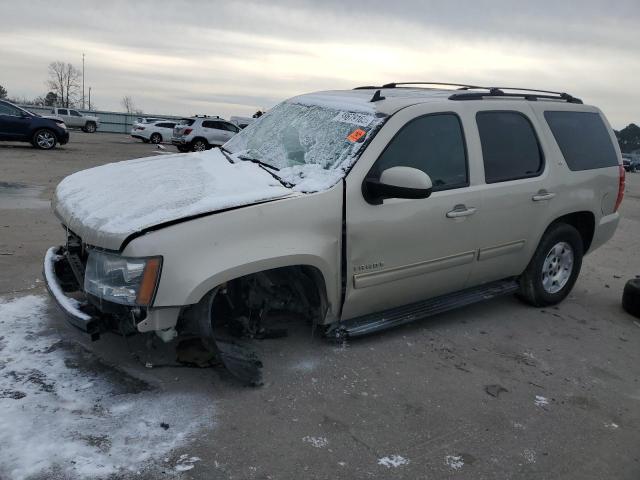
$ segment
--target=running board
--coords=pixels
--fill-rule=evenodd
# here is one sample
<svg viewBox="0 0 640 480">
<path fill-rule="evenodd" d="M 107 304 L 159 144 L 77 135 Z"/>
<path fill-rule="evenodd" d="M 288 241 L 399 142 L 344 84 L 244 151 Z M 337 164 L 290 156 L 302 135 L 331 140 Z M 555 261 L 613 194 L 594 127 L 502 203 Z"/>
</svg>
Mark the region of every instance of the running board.
<svg viewBox="0 0 640 480">
<path fill-rule="evenodd" d="M 514 293 L 518 290 L 519 286 L 516 280 L 511 279 L 490 283 L 419 302 L 343 321 L 337 323 L 327 331 L 327 337 L 336 340 L 358 337 L 399 326 L 418 320 L 455 309 L 497 297 Z"/>
</svg>

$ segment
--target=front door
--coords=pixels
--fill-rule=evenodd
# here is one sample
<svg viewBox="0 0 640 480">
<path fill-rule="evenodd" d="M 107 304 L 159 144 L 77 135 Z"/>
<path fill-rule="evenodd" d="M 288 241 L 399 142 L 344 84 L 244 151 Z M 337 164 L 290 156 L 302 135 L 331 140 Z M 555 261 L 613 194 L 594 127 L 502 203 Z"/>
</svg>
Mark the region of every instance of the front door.
<svg viewBox="0 0 640 480">
<path fill-rule="evenodd" d="M 77 127 L 84 127 L 85 123 L 84 119 L 80 113 L 74 110 L 69 110 L 70 115 L 69 116 L 69 122 L 70 126 Z"/>
<path fill-rule="evenodd" d="M 471 185 L 468 155 L 461 116 L 455 112 L 433 113 L 428 105 L 417 105 L 400 111 L 388 121 L 347 178 L 346 203 L 346 287 L 342 318 L 347 319 L 445 294 L 465 287 L 477 255 L 477 231 L 482 228 L 479 219 L 482 207 L 480 193 Z M 420 169 L 431 177 L 434 192 L 427 199 L 389 199 L 378 205 L 369 204 L 362 196 L 362 183 L 365 177 L 379 178 L 382 171 L 395 166 L 405 166 Z"/>
<path fill-rule="evenodd" d="M 4 140 L 23 140 L 27 137 L 31 123 L 32 117 L 26 115 L 19 109 L 9 104 L 0 101 L 0 137 Z"/>
</svg>

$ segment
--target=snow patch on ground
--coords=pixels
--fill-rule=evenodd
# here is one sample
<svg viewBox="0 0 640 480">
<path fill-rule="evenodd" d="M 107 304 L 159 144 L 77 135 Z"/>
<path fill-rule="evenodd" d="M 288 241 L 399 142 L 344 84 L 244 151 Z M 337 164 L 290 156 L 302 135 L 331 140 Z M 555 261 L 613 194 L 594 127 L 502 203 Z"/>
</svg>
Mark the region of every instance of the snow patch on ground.
<svg viewBox="0 0 640 480">
<path fill-rule="evenodd" d="M 62 340 L 48 329 L 47 313 L 50 302 L 43 296 L 26 296 L 12 300 L 0 299 L 0 410 L 0 478 L 19 480 L 33 477 L 74 479 L 81 478 L 101 478 L 113 475 L 129 477 L 135 472 L 161 470 L 164 458 L 188 442 L 203 428 L 213 424 L 213 412 L 210 398 L 191 392 L 182 394 L 166 393 L 102 362 L 82 347 Z M 192 468 L 196 457 L 178 458 L 176 470 Z"/>
<path fill-rule="evenodd" d="M 187 454 L 182 454 L 178 459 L 175 466 L 175 470 L 178 472 L 182 472 L 190 470 L 194 468 L 194 463 L 202 460 L 198 457 L 193 456 L 191 457 Z"/>
<path fill-rule="evenodd" d="M 399 455 L 393 455 L 387 456 L 378 459 L 378 464 L 384 466 L 388 468 L 396 468 L 403 465 L 407 465 L 409 462 L 409 460 Z"/>
<path fill-rule="evenodd" d="M 328 439 L 324 437 L 323 437 L 304 436 L 302 440 L 303 442 L 311 444 L 313 447 L 318 448 L 322 448 L 326 447 L 329 443 Z"/>
<path fill-rule="evenodd" d="M 460 469 L 464 466 L 464 462 L 462 456 L 454 455 L 448 455 L 445 457 L 445 461 L 444 463 L 451 468 L 455 470 L 459 470 Z"/>
<path fill-rule="evenodd" d="M 536 463 L 536 453 L 534 450 L 530 449 L 524 449 L 523 454 L 523 456 L 527 462 L 531 464 Z"/>
<path fill-rule="evenodd" d="M 549 403 L 548 399 L 546 397 L 537 395 L 535 397 L 534 404 L 539 407 L 543 407 L 548 405 Z"/>
<path fill-rule="evenodd" d="M 604 427 L 606 428 L 613 429 L 618 429 L 619 427 L 619 425 L 613 422 L 609 422 L 611 423 L 604 423 Z"/>
</svg>

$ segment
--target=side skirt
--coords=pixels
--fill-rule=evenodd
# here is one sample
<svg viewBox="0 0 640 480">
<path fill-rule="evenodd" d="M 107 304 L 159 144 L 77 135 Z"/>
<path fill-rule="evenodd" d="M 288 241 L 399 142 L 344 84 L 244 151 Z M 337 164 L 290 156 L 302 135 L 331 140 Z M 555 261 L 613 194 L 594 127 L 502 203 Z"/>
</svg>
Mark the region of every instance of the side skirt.
<svg viewBox="0 0 640 480">
<path fill-rule="evenodd" d="M 507 279 L 471 288 L 423 301 L 359 317 L 339 322 L 333 325 L 327 330 L 326 335 L 330 340 L 339 340 L 367 335 L 426 318 L 438 314 L 486 300 L 501 296 L 515 293 L 519 287 L 516 279 Z"/>
</svg>

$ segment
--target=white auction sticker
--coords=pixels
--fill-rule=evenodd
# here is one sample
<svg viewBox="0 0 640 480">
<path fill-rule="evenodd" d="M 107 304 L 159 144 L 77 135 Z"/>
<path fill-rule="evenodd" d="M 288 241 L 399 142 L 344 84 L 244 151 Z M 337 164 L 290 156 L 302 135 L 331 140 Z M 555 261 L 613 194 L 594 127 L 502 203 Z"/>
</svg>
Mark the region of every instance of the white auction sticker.
<svg viewBox="0 0 640 480">
<path fill-rule="evenodd" d="M 354 124 L 360 126 L 366 127 L 373 121 L 374 117 L 371 115 L 359 113 L 348 112 L 342 111 L 335 116 L 332 121 L 336 121 L 346 123 Z"/>
</svg>

